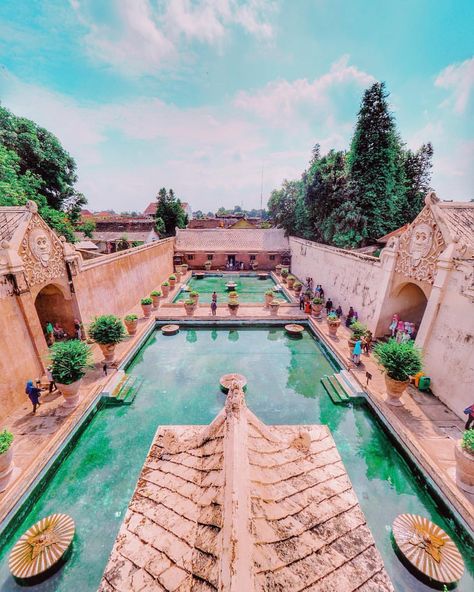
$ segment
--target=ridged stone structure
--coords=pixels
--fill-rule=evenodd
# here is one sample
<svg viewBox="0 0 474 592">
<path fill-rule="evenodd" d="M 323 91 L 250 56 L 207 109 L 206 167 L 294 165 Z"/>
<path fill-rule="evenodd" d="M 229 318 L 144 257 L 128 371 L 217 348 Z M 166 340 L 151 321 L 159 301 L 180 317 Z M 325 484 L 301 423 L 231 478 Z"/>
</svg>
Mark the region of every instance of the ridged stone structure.
<svg viewBox="0 0 474 592">
<path fill-rule="evenodd" d="M 209 426 L 173 426 L 159 429 L 146 461 L 104 574 L 99 590 L 103 592 L 147 590 L 209 592 L 218 590 L 236 592 L 288 590 L 383 592 L 393 589 L 331 435 L 326 426 L 266 426 L 246 407 L 243 390 L 238 382 L 233 382 L 224 408 Z"/>
</svg>

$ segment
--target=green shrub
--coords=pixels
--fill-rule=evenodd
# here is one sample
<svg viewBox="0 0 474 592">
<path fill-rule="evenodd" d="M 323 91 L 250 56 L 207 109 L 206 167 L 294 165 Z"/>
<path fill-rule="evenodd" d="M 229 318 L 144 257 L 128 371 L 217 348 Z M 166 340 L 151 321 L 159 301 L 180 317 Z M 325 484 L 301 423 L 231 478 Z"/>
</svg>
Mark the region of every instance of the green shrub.
<svg viewBox="0 0 474 592">
<path fill-rule="evenodd" d="M 358 340 L 362 338 L 366 334 L 368 329 L 367 326 L 362 323 L 358 321 L 355 321 L 350 325 L 350 329 L 352 332 L 351 338 L 354 340 Z"/>
<path fill-rule="evenodd" d="M 295 281 L 294 284 L 294 288 L 300 288 L 302 287 L 302 283 L 298 281 Z"/>
<path fill-rule="evenodd" d="M 162 287 L 164 286 L 168 286 L 170 285 L 168 281 L 164 281 L 161 285 Z"/>
<path fill-rule="evenodd" d="M 176 276 L 173 274 L 171 274 L 168 279 L 174 281 L 176 280 Z"/>
<path fill-rule="evenodd" d="M 199 296 L 199 293 L 196 291 L 192 291 L 189 293 L 190 297 L 195 298 Z"/>
<path fill-rule="evenodd" d="M 229 292 L 229 298 L 234 298 L 232 299 L 238 298 L 238 293 L 236 291 L 233 291 Z"/>
<path fill-rule="evenodd" d="M 272 289 L 269 289 L 265 291 L 265 295 L 268 296 L 273 296 L 274 293 Z"/>
<path fill-rule="evenodd" d="M 395 339 L 391 339 L 387 342 L 378 344 L 374 347 L 374 355 L 376 359 L 384 368 L 388 376 L 394 380 L 401 381 L 406 381 L 410 377 L 421 371 L 422 367 L 422 354 L 420 349 L 414 346 L 414 342 L 397 343 Z"/>
<path fill-rule="evenodd" d="M 469 453 L 474 455 L 474 429 L 471 429 L 464 431 L 463 437 L 461 443 L 461 447 Z"/>
<path fill-rule="evenodd" d="M 4 429 L 4 430 L 0 432 L 0 454 L 2 454 L 8 451 L 12 443 L 14 438 L 13 434 L 6 429 Z"/>
<path fill-rule="evenodd" d="M 288 277 L 289 273 L 289 270 L 286 268 L 282 268 L 281 271 L 281 275 L 284 277 Z"/>
<path fill-rule="evenodd" d="M 151 305 L 152 303 L 152 299 L 148 297 L 146 297 L 141 299 L 141 304 L 144 305 Z"/>
<path fill-rule="evenodd" d="M 191 299 L 188 299 L 184 301 L 184 304 L 188 306 L 195 305 L 195 301 Z"/>
<path fill-rule="evenodd" d="M 132 322 L 138 319 L 138 316 L 135 314 L 130 314 L 125 316 L 124 320 L 128 322 Z"/>
<path fill-rule="evenodd" d="M 51 370 L 54 380 L 59 383 L 68 385 L 81 379 L 85 374 L 86 368 L 91 367 L 92 358 L 91 349 L 85 342 L 78 340 L 71 340 L 63 342 L 57 342 L 53 344 L 50 350 Z"/>
<path fill-rule="evenodd" d="M 151 292 L 150 296 L 153 297 L 160 297 L 162 296 L 162 292 L 160 291 L 155 290 Z"/>
<path fill-rule="evenodd" d="M 125 329 L 120 319 L 113 315 L 103 315 L 95 318 L 89 328 L 89 334 L 92 339 L 99 344 L 117 344 L 124 340 L 126 333 Z"/>
<path fill-rule="evenodd" d="M 316 298 L 313 298 L 312 303 L 315 305 L 322 305 L 324 304 L 324 300 L 318 297 L 314 297 Z"/>
</svg>

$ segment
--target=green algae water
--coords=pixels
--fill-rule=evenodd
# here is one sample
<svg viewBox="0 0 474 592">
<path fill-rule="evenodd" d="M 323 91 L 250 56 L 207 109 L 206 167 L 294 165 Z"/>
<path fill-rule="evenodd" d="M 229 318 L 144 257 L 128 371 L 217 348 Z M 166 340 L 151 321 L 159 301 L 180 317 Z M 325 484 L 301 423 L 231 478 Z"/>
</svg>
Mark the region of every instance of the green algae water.
<svg viewBox="0 0 474 592">
<path fill-rule="evenodd" d="M 320 383 L 321 376 L 334 372 L 334 368 L 318 342 L 307 331 L 301 339 L 288 338 L 282 328 L 203 328 L 182 328 L 177 336 L 163 337 L 159 331 L 153 334 L 129 367 L 128 372 L 145 380 L 133 404 L 129 406 L 103 408 L 94 416 L 37 501 L 0 553 L 0 592 L 22 590 L 9 575 L 7 561 L 12 544 L 25 530 L 42 517 L 54 512 L 70 513 L 76 523 L 76 537 L 72 554 L 66 566 L 49 580 L 28 589 L 52 592 L 89 592 L 97 588 L 151 442 L 158 426 L 168 424 L 208 424 L 224 405 L 224 397 L 217 384 L 222 373 L 241 372 L 248 378 L 246 397 L 248 406 L 267 424 L 326 423 L 331 430 L 390 576 L 397 592 L 423 592 L 431 589 L 414 578 L 401 564 L 394 554 L 390 539 L 390 525 L 398 514 L 406 512 L 418 513 L 430 518 L 449 533 L 463 553 L 467 570 L 457 589 L 465 592 L 474 590 L 472 548 L 458 537 L 410 466 L 401 457 L 368 408 L 363 405 L 351 407 L 334 406 Z"/>
<path fill-rule="evenodd" d="M 215 290 L 218 296 L 218 303 L 227 303 L 229 292 L 226 287 L 226 283 L 231 282 L 235 282 L 237 286 L 236 290 L 239 296 L 239 302 L 244 303 L 263 303 L 265 290 L 272 289 L 276 284 L 270 276 L 266 279 L 260 279 L 255 275 L 226 274 L 220 275 L 205 275 L 202 279 L 198 279 L 193 275 L 188 284 L 188 286 L 199 293 L 199 301 L 202 303 L 210 303 L 212 294 Z M 178 302 L 186 300 L 188 292 L 180 291 L 172 302 Z M 275 296 L 286 301 L 289 301 L 284 292 L 276 292 Z"/>
</svg>

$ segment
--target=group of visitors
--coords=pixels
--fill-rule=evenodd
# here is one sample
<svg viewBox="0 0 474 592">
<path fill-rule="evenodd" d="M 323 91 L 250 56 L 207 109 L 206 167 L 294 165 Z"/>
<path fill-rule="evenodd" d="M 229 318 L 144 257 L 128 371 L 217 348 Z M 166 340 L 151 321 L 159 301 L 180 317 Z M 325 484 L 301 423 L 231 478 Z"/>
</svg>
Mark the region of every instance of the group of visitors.
<svg viewBox="0 0 474 592">
<path fill-rule="evenodd" d="M 414 323 L 407 321 L 401 320 L 398 314 L 394 314 L 391 322 L 389 326 L 389 330 L 392 338 L 395 338 L 398 343 L 408 342 L 416 337 L 416 328 Z"/>
<path fill-rule="evenodd" d="M 243 271 L 244 269 L 244 262 L 242 261 L 236 261 L 232 263 L 228 261 L 226 265 L 226 270 L 229 271 Z"/>
<path fill-rule="evenodd" d="M 48 394 L 54 392 L 57 388 L 53 375 L 52 376 L 51 366 L 46 367 L 46 374 L 48 381 L 48 386 L 44 388 L 41 385 L 41 380 L 37 378 L 35 385 L 31 379 L 27 381 L 25 389 L 25 393 L 31 401 L 33 408 L 33 414 L 35 414 L 37 407 L 41 405 L 39 400 L 42 394 L 42 390 L 48 390 Z"/>
<path fill-rule="evenodd" d="M 58 321 L 53 325 L 51 321 L 47 321 L 45 328 L 46 341 L 49 346 L 58 341 L 65 340 L 69 338 L 68 334 Z M 81 340 L 83 339 L 83 331 L 81 322 L 77 319 L 74 319 L 74 338 Z"/>
</svg>

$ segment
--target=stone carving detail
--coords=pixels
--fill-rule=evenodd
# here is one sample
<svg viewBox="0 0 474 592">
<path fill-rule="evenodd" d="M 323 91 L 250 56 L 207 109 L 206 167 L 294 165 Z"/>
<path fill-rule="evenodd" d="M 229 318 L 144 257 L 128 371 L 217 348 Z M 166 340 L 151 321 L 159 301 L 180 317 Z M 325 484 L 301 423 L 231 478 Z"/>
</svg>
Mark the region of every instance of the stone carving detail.
<svg viewBox="0 0 474 592">
<path fill-rule="evenodd" d="M 25 274 L 29 286 L 40 284 L 52 279 L 65 276 L 66 270 L 63 255 L 63 250 L 59 241 L 55 240 L 38 217 L 33 217 L 29 227 L 22 240 L 19 253 L 24 262 Z"/>
<path fill-rule="evenodd" d="M 399 243 L 399 251 L 397 263 L 394 270 L 416 280 L 433 283 L 436 272 L 436 264 L 439 256 L 445 247 L 443 236 L 433 217 L 429 209 L 425 208 L 400 238 Z"/>
</svg>

